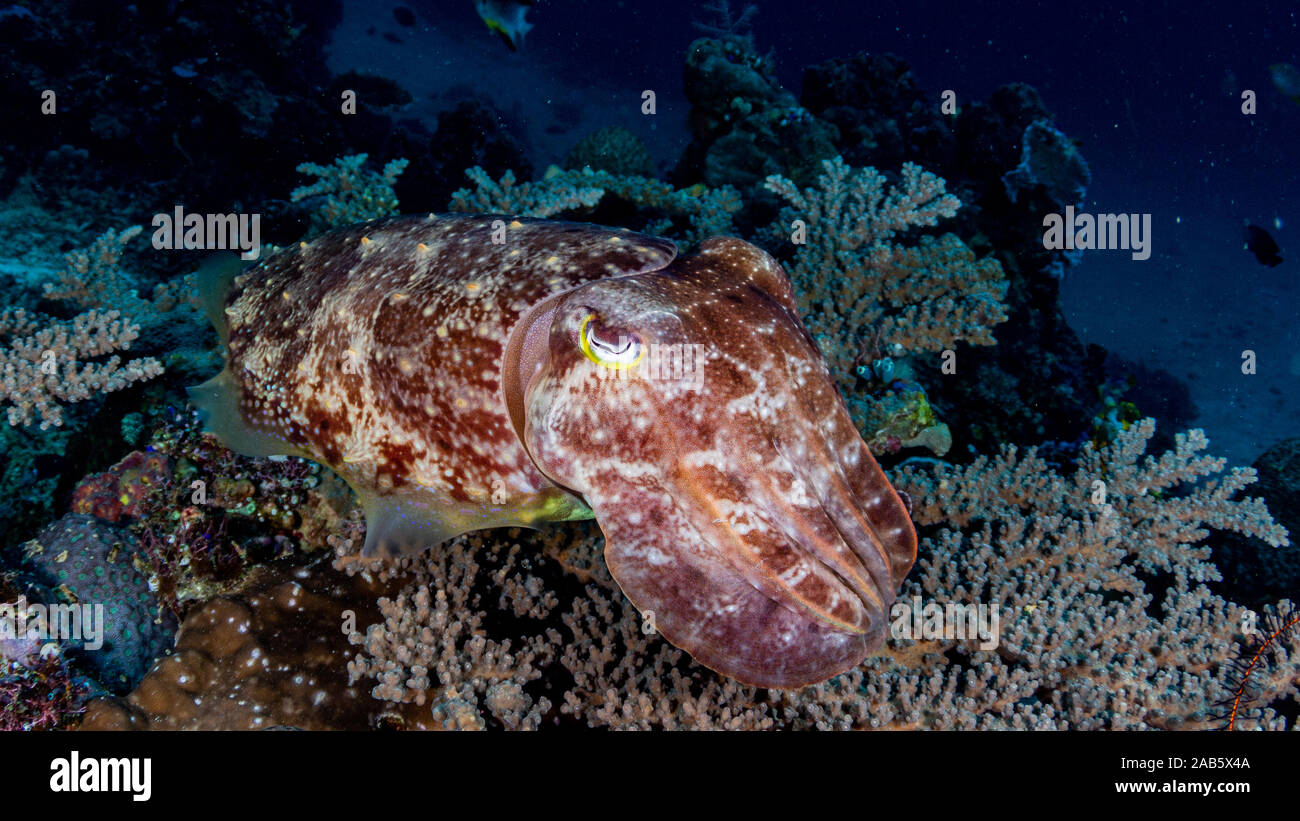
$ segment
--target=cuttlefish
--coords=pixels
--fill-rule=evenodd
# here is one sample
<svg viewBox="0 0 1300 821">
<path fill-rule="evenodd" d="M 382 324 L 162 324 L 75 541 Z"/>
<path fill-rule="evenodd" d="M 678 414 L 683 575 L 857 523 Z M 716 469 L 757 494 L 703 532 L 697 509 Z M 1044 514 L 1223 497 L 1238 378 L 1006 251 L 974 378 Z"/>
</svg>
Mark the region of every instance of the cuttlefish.
<svg viewBox="0 0 1300 821">
<path fill-rule="evenodd" d="M 739 239 L 714 237 L 683 257 L 669 240 L 600 226 L 499 216 L 397 217 L 334 230 L 235 274 L 224 264 L 208 264 L 199 279 L 209 313 L 228 350 L 225 371 L 191 392 L 210 430 L 232 449 L 250 455 L 297 455 L 322 463 L 345 478 L 364 505 L 367 528 L 363 556 L 384 556 L 424 550 L 470 530 L 595 518 L 604 533 L 607 568 L 632 603 L 663 637 L 714 671 L 760 687 L 791 688 L 818 682 L 854 667 L 883 642 L 891 605 L 916 556 L 916 536 L 907 510 L 859 436 L 814 342 L 800 320 L 789 279 L 771 255 Z"/>
</svg>

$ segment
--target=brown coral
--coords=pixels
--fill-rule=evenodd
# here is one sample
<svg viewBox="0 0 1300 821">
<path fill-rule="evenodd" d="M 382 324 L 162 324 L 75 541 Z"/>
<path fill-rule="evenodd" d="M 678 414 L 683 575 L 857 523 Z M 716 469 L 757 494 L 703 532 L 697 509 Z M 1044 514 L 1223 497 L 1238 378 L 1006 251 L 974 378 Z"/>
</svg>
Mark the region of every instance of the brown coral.
<svg viewBox="0 0 1300 821">
<path fill-rule="evenodd" d="M 265 729 L 278 726 L 308 729 L 368 729 L 380 726 L 385 708 L 362 689 L 348 685 L 346 663 L 349 648 L 344 628 L 349 611 L 364 623 L 378 617 L 373 602 L 384 588 L 360 576 L 348 578 L 321 566 L 290 571 L 263 570 L 242 594 L 214 598 L 188 614 L 177 636 L 176 651 L 159 662 L 127 699 L 102 699 L 90 703 L 80 729 Z"/>
</svg>

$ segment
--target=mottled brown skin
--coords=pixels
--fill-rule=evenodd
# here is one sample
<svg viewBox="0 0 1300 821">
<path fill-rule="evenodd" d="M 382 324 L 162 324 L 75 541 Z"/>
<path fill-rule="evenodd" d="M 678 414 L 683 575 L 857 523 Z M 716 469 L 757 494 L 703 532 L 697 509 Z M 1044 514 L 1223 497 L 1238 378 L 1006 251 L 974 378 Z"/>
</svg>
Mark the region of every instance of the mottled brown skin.
<svg viewBox="0 0 1300 821">
<path fill-rule="evenodd" d="M 605 556 L 612 574 L 638 610 L 653 611 L 657 630 L 706 666 L 750 684 L 788 688 L 821 681 L 856 665 L 883 640 L 895 592 L 915 559 L 916 537 L 905 508 L 858 435 L 820 355 L 798 319 L 788 280 L 778 264 L 762 251 L 738 240 L 716 238 L 663 271 L 590 284 L 565 297 L 553 319 L 549 360 L 529 390 L 526 444 L 537 463 L 554 481 L 583 495 L 607 536 Z M 705 361 L 702 387 L 662 378 L 610 379 L 573 344 L 581 323 L 593 313 L 604 337 L 637 337 L 642 344 L 701 344 Z"/>
<path fill-rule="evenodd" d="M 251 269 L 218 302 L 230 352 L 227 372 L 194 392 L 213 429 L 235 448 L 252 453 L 294 453 L 318 460 L 341 472 L 368 509 L 367 554 L 424 549 L 466 530 L 595 516 L 607 537 L 606 562 L 626 594 L 668 640 L 716 671 L 759 686 L 794 687 L 820 681 L 854 666 L 884 639 L 889 607 L 915 556 L 916 538 L 905 509 L 854 428 L 820 355 L 798 318 L 787 277 L 771 257 L 741 240 L 710 239 L 695 254 L 675 260 L 671 242 L 592 226 L 487 216 L 400 218 L 341 229 Z M 654 369 L 649 358 L 616 359 L 675 345 L 695 346 L 700 366 L 688 374 Z"/>
</svg>

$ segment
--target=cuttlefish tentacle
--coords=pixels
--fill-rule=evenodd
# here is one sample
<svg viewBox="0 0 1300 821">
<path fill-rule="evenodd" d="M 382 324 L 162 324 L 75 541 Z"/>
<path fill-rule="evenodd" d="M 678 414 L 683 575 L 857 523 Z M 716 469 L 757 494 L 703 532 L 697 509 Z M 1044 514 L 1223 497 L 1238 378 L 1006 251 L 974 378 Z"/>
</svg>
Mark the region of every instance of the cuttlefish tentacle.
<svg viewBox="0 0 1300 821">
<path fill-rule="evenodd" d="M 720 673 L 760 686 L 795 688 L 852 668 L 883 640 L 889 608 L 915 557 L 916 541 L 907 511 L 859 436 L 796 307 L 789 280 L 773 258 L 741 240 L 717 238 L 679 259 L 671 242 L 626 231 L 505 216 L 430 216 L 389 219 L 332 231 L 243 271 L 208 265 L 201 277 L 207 309 L 229 350 L 226 371 L 192 393 L 212 430 L 234 449 L 255 455 L 298 454 L 331 466 L 357 491 L 367 515 L 366 555 L 420 551 L 467 530 L 595 517 L 606 536 L 606 564 L 626 595 L 666 639 Z"/>
</svg>

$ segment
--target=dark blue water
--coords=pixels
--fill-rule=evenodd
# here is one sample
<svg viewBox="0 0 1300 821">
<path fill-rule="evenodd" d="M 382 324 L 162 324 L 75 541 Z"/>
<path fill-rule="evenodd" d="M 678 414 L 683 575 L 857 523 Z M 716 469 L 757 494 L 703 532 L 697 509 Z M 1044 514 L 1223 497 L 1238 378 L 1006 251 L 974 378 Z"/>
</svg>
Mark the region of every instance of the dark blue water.
<svg viewBox="0 0 1300 821">
<path fill-rule="evenodd" d="M 1063 308 L 1081 338 L 1185 379 L 1216 449 L 1249 462 L 1300 416 L 1298 308 L 1294 261 L 1275 268 L 1260 266 L 1242 247 L 1245 220 L 1268 228 L 1284 250 L 1299 246 L 1297 197 L 1300 106 L 1280 94 L 1269 79 L 1270 64 L 1300 62 L 1300 11 L 1291 3 L 920 3 L 761 3 L 751 21 L 756 49 L 773 56 L 782 83 L 797 95 L 806 66 L 864 51 L 896 54 L 909 62 L 920 85 L 935 96 L 952 89 L 960 104 L 987 97 L 998 86 L 1013 81 L 1033 84 L 1065 133 L 1077 140 L 1094 173 L 1086 204 L 1092 212 L 1152 214 L 1153 256 L 1141 263 L 1115 253 L 1088 253 L 1063 284 Z M 382 3 L 350 3 L 330 49 L 335 69 L 358 67 L 401 78 L 429 118 L 456 99 L 446 89 L 469 86 L 507 113 L 513 127 L 527 134 L 536 169 L 559 162 L 584 132 L 619 123 L 642 137 L 662 170 L 670 170 L 689 138 L 682 84 L 682 55 L 712 17 L 699 3 L 557 2 L 539 4 L 529 15 L 535 25 L 520 53 L 510 55 L 479 21 L 469 2 L 412 2 L 419 19 L 415 30 L 397 25 Z M 1243 350 L 1254 350 L 1262 363 L 1256 375 L 1244 379 L 1239 367 Z M 653 118 L 640 114 L 640 93 L 655 90 L 660 108 Z M 1242 114 L 1242 93 L 1257 94 L 1256 114 Z M 385 30 L 406 40 L 402 45 L 374 46 Z"/>
</svg>

